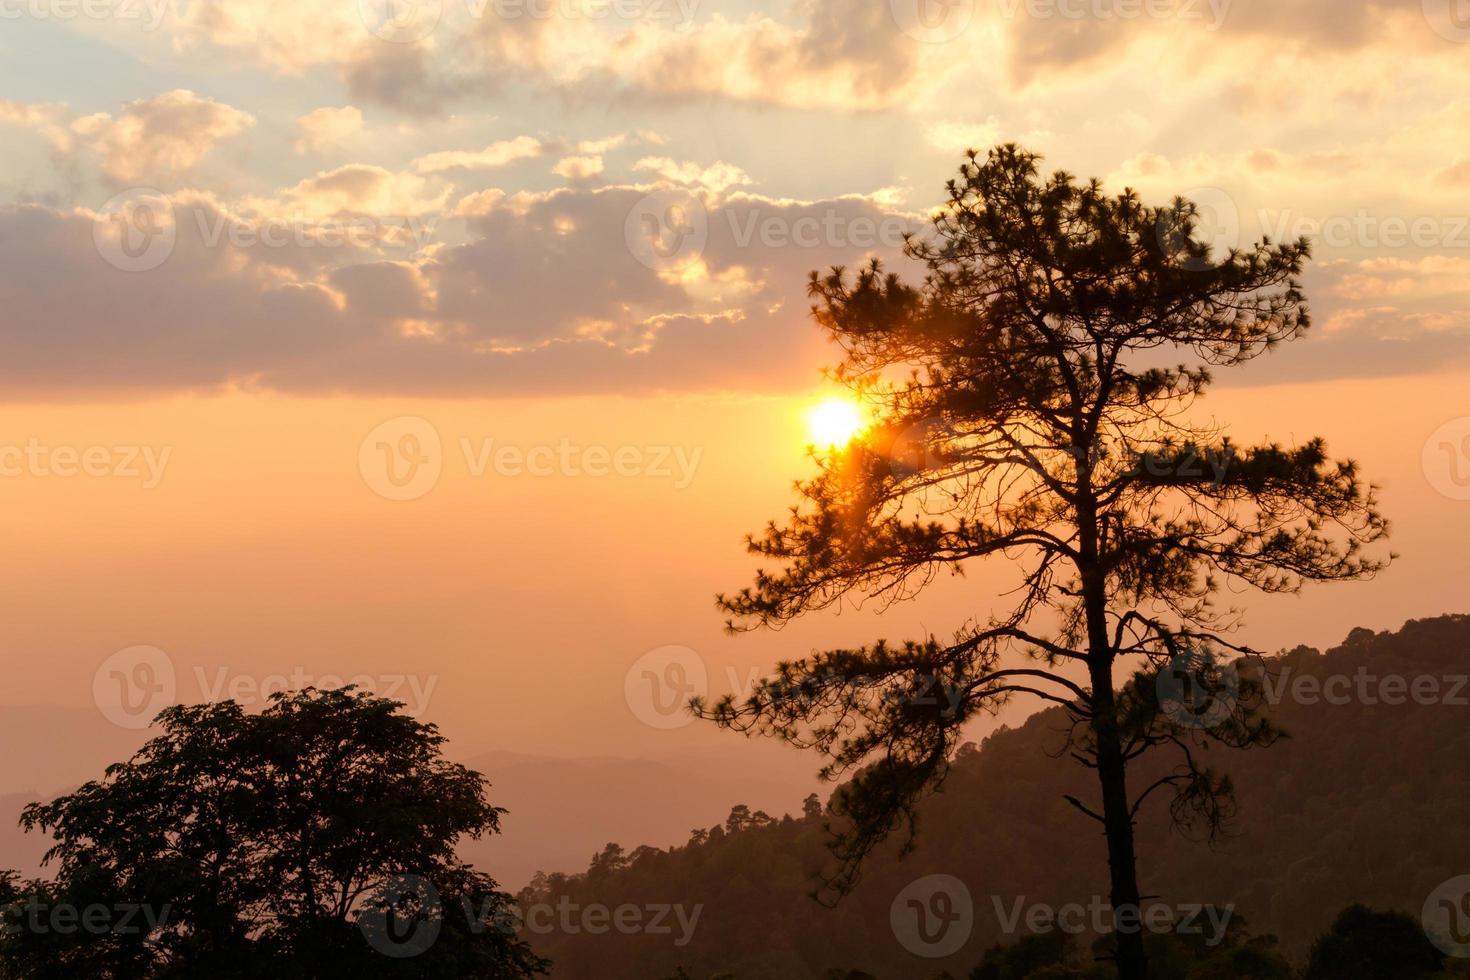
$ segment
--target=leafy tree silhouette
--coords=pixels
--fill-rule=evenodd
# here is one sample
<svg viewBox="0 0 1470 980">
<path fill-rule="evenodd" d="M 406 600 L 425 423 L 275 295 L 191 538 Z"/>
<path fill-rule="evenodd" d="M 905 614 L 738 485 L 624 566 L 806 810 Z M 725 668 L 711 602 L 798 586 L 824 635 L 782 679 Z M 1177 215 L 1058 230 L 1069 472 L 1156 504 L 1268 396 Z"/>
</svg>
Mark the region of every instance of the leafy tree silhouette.
<svg viewBox="0 0 1470 980">
<path fill-rule="evenodd" d="M 486 802 L 481 775 L 441 759 L 442 735 L 401 712 L 402 704 L 346 688 L 274 695 L 264 711 L 250 715 L 235 701 L 166 708 L 156 720 L 163 730 L 133 757 L 68 796 L 26 808 L 21 823 L 55 836 L 46 861 L 59 864 L 55 882 L 6 883 L 14 917 L 0 942 L 0 973 L 8 977 L 170 978 L 175 977 L 530 977 L 547 966 L 516 937 L 508 900 L 492 879 L 455 859 L 458 840 L 498 832 L 501 810 Z M 25 908 L 61 908 L 110 910 L 97 929 L 58 931 L 25 919 Z M 119 910 L 132 906 L 151 911 L 152 921 L 135 914 L 123 929 Z"/>
<path fill-rule="evenodd" d="M 1026 980 L 1042 970 L 1050 969 L 1059 972 L 1066 967 L 1072 954 L 1073 940 L 1068 934 L 1058 931 L 1028 935 L 1009 945 L 997 945 L 988 950 L 981 964 L 970 973 L 969 980 Z"/>
<path fill-rule="evenodd" d="M 1335 921 L 1330 931 L 1315 941 L 1303 976 L 1304 980 L 1366 980 L 1389 977 L 1405 980 L 1416 980 L 1438 976 L 1446 957 L 1427 939 L 1419 922 L 1406 914 L 1395 911 L 1378 912 L 1362 905 L 1354 905 L 1344 910 Z"/>
<path fill-rule="evenodd" d="M 1147 936 L 1151 968 L 1159 977 L 1182 980 L 1292 980 L 1295 974 L 1289 961 L 1279 952 L 1275 936 L 1251 936 L 1240 918 L 1234 917 L 1225 934 L 1209 941 L 1175 932 Z M 1058 930 L 1025 936 L 1011 944 L 993 946 L 969 976 L 969 980 L 1098 980 L 1104 976 L 1104 967 L 1078 955 L 1076 938 Z M 1105 952 L 1114 940 L 1106 937 L 1096 940 L 1093 950 Z"/>
<path fill-rule="evenodd" d="M 774 627 L 851 598 L 893 602 L 914 596 L 939 573 L 984 558 L 1007 558 L 1025 571 L 1014 604 L 1005 614 L 962 624 L 952 636 L 828 651 L 783 664 L 747 698 L 692 705 L 720 725 L 817 749 L 829 757 L 824 776 L 856 775 L 833 796 L 832 812 L 846 821 L 832 841 L 841 865 L 828 881 L 838 897 L 853 886 L 870 849 L 902 827 L 913 846 L 916 802 L 941 784 L 967 721 L 1021 693 L 1064 705 L 1073 720 L 1072 755 L 1099 774 L 1100 802 L 1070 801 L 1105 828 L 1114 908 L 1139 908 L 1133 820 L 1146 796 L 1172 786 L 1176 820 L 1217 833 L 1230 815 L 1230 780 L 1200 763 L 1201 744 L 1267 745 L 1280 734 L 1259 715 L 1259 687 L 1230 670 L 1226 656 L 1252 652 L 1228 639 L 1239 615 L 1211 601 L 1228 579 L 1274 593 L 1297 590 L 1303 582 L 1364 579 L 1387 564 L 1366 551 L 1389 530 L 1354 463 L 1331 461 L 1323 444 L 1236 446 L 1218 428 L 1191 422 L 1189 412 L 1211 381 L 1210 368 L 1237 366 L 1304 332 L 1309 320 L 1298 277 L 1311 252 L 1307 241 L 1259 244 L 1217 256 L 1198 237 L 1198 208 L 1182 198 L 1161 209 L 1060 172 L 1042 179 L 1036 154 L 1008 144 L 968 158 L 935 220 L 934 240 L 911 239 L 907 251 L 930 270 L 922 286 L 910 286 L 875 262 L 853 275 L 812 273 L 813 315 L 844 354 L 830 375 L 872 405 L 878 421 L 865 437 L 815 455 L 819 473 L 803 484 L 789 518 L 748 539 L 751 552 L 781 564 L 738 593 L 718 597 L 732 631 Z M 1128 787 L 1128 764 L 1157 746 L 1179 751 L 1178 768 L 1140 793 Z M 1120 934 L 1115 964 L 1122 980 L 1148 975 L 1142 935 Z M 1138 668 L 1115 691 L 1115 665 Z M 1006 653 L 1029 656 L 1028 666 L 1002 666 Z"/>
</svg>

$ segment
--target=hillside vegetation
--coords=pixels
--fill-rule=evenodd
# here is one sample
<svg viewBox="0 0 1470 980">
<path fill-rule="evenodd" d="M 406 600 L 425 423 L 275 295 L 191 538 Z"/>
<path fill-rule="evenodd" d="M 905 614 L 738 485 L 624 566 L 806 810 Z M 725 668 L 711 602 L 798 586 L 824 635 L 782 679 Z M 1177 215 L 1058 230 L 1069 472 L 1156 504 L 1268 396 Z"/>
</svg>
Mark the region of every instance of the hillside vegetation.
<svg viewBox="0 0 1470 980">
<path fill-rule="evenodd" d="M 775 819 L 739 806 L 725 826 L 695 832 L 687 845 L 666 851 L 609 846 L 582 876 L 539 876 L 520 901 L 573 909 L 530 937 L 539 953 L 552 957 L 555 976 L 642 979 L 672 976 L 681 967 L 698 980 L 727 973 L 741 980 L 843 976 L 857 968 L 883 980 L 970 974 L 993 944 L 1023 937 L 1002 932 L 999 913 L 1016 905 L 1086 903 L 1107 892 L 1103 843 L 1094 826 L 1063 800 L 1066 794 L 1092 798 L 1091 774 L 1056 757 L 1063 742 L 1061 713 L 1047 710 L 964 751 L 941 794 L 924 808 L 918 850 L 901 860 L 891 847 L 872 862 L 855 893 L 832 909 L 807 898 L 826 859 L 822 813 L 812 799 L 805 814 Z M 1427 897 L 1442 881 L 1470 871 L 1470 684 L 1470 615 L 1409 622 L 1396 634 L 1354 629 L 1342 644 L 1324 654 L 1305 647 L 1266 660 L 1275 719 L 1290 735 L 1272 748 L 1218 755 L 1210 762 L 1234 776 L 1239 806 L 1229 838 L 1210 846 L 1170 830 L 1163 794 L 1149 801 L 1139 820 L 1143 892 L 1175 907 L 1193 904 L 1231 906 L 1253 933 L 1279 936 L 1282 952 L 1298 963 L 1344 908 L 1355 903 L 1403 910 L 1416 918 Z M 894 939 L 889 906 L 910 882 L 930 874 L 948 874 L 964 882 L 974 901 L 974 929 L 963 949 L 943 959 L 918 959 Z M 692 930 L 585 929 L 576 909 L 681 906 L 686 918 L 699 911 Z"/>
</svg>

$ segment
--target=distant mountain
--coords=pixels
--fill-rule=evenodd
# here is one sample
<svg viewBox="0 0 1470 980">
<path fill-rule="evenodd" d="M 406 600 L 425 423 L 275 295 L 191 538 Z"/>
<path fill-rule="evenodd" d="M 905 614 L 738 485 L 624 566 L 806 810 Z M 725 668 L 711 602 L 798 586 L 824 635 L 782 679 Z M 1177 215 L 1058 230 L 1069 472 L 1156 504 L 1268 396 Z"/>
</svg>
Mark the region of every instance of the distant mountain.
<svg viewBox="0 0 1470 980">
<path fill-rule="evenodd" d="M 86 780 L 100 775 L 107 765 L 129 757 L 146 739 L 150 732 L 124 729 L 112 724 L 96 709 L 67 708 L 54 705 L 7 705 L 0 708 L 0 794 L 23 793 L 49 794 L 64 791 Z"/>
<path fill-rule="evenodd" d="M 37 799 L 34 794 L 14 794 L 0 796 L 0 870 L 13 870 L 26 877 L 34 877 L 42 874 L 41 859 L 50 842 L 48 838 L 35 834 L 25 834 L 18 825 L 20 815 L 25 806 Z"/>
<path fill-rule="evenodd" d="M 44 706 L 0 706 L 0 867 L 33 876 L 40 873 L 39 861 L 50 841 L 35 834 L 24 834 L 16 823 L 25 804 L 67 792 L 86 779 L 100 776 L 107 765 L 131 756 L 147 734 L 117 727 L 95 710 Z"/>
<path fill-rule="evenodd" d="M 756 764 L 719 764 L 726 756 L 665 760 L 614 758 L 562 758 L 495 752 L 464 759 L 465 764 L 485 775 L 491 783 L 490 801 L 510 811 L 502 820 L 503 835 L 465 844 L 461 854 L 496 877 L 506 888 L 520 888 L 538 871 L 570 871 L 585 868 L 591 857 L 611 841 L 635 839 L 669 847 L 688 839 L 691 829 L 723 819 L 733 803 L 744 800 L 774 810 L 793 808 L 816 785 L 806 767 L 794 768 L 789 764 L 773 772 Z"/>
<path fill-rule="evenodd" d="M 502 819 L 503 835 L 465 843 L 461 855 L 493 875 L 508 890 L 520 889 L 537 871 L 571 871 L 587 867 L 590 857 L 610 841 L 635 838 L 669 846 L 687 839 L 691 829 L 722 819 L 735 801 L 748 800 L 773 810 L 792 808 L 817 785 L 803 762 L 789 759 L 772 767 L 769 753 L 731 762 L 728 752 L 657 760 L 604 757 L 564 758 L 492 751 L 462 761 L 490 780 L 489 800 L 509 811 Z M 70 791 L 80 780 L 70 786 L 42 782 L 49 790 L 0 795 L 0 869 L 16 870 L 29 877 L 42 874 L 39 861 L 50 841 L 39 834 L 24 834 L 17 824 L 23 806 Z M 107 764 L 128 757 L 130 748 L 93 764 L 84 778 L 99 778 Z"/>
<path fill-rule="evenodd" d="M 1105 848 L 1097 827 L 1063 800 L 1064 793 L 1093 798 L 1092 773 L 1061 757 L 1063 718 L 1055 709 L 991 736 L 959 761 L 943 792 L 923 809 L 919 850 L 900 861 L 892 848 L 875 858 L 857 892 L 831 911 L 806 897 L 826 856 L 820 818 L 736 822 L 736 832 L 717 831 L 674 850 L 609 855 L 588 873 L 571 880 L 542 881 L 522 899 L 573 909 L 643 910 L 676 905 L 698 917 L 687 945 L 677 945 L 681 930 L 593 929 L 578 915 L 547 915 L 532 942 L 555 962 L 555 977 L 641 980 L 670 976 L 681 965 L 697 980 L 727 973 L 741 980 L 816 980 L 832 968 L 861 968 L 881 980 L 967 975 L 993 942 L 1016 939 L 1021 930 L 1004 934 L 1000 923 L 1017 905 L 1089 903 L 1106 892 Z M 1166 800 L 1155 797 L 1140 816 L 1140 868 L 1144 892 L 1175 908 L 1197 903 L 1232 905 L 1255 933 L 1275 933 L 1296 960 L 1350 902 L 1400 908 L 1417 917 L 1431 891 L 1470 870 L 1470 616 L 1408 622 L 1397 634 L 1356 630 L 1327 655 L 1302 647 L 1269 659 L 1275 719 L 1291 736 L 1273 747 L 1245 752 L 1213 751 L 1210 763 L 1234 776 L 1240 808 L 1233 837 L 1213 848 L 1189 840 L 1168 826 Z M 973 899 L 974 923 L 968 941 L 950 956 L 917 958 L 896 940 L 889 914 L 901 892 L 918 878 L 937 873 L 960 879 Z M 1141 769 L 1133 786 L 1148 785 Z"/>
<path fill-rule="evenodd" d="M 691 828 L 720 820 L 734 802 L 745 800 L 773 809 L 793 807 L 817 785 L 808 763 L 795 752 L 735 744 L 726 749 L 649 759 L 602 757 L 557 757 L 497 751 L 456 759 L 485 774 L 492 784 L 488 799 L 507 810 L 503 836 L 466 844 L 463 852 L 511 890 L 521 887 L 538 871 L 574 871 L 585 867 L 591 855 L 611 840 L 638 839 L 669 846 L 687 839 Z M 0 867 L 34 875 L 48 841 L 36 834 L 24 835 L 15 823 L 24 804 L 70 792 L 86 780 L 100 778 L 108 765 L 128 758 L 155 730 L 133 731 L 114 726 L 97 711 L 50 706 L 0 706 Z"/>
</svg>

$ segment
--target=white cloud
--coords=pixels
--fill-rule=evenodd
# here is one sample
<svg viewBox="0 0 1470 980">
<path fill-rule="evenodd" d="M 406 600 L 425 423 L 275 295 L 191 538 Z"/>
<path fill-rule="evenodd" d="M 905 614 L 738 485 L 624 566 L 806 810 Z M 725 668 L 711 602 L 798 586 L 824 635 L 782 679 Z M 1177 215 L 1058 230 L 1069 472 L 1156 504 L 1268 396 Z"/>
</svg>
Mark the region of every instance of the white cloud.
<svg viewBox="0 0 1470 980">
<path fill-rule="evenodd" d="M 364 118 L 362 112 L 354 106 L 339 107 L 323 107 L 306 114 L 296 121 L 294 147 L 296 152 L 304 154 L 317 154 L 339 149 L 364 130 Z"/>
<path fill-rule="evenodd" d="M 180 89 L 156 97 L 127 103 L 117 116 L 99 113 L 75 119 L 69 126 L 79 141 L 98 155 L 101 172 L 116 183 L 130 183 L 188 171 L 216 145 L 254 125 L 254 117 L 229 105 Z"/>
<path fill-rule="evenodd" d="M 176 51 L 191 53 L 214 48 L 290 77 L 320 66 L 334 66 L 358 94 L 401 105 L 438 106 L 444 98 L 483 91 L 488 83 L 507 80 L 599 94 L 683 99 L 715 96 L 765 104 L 838 108 L 858 104 L 893 106 L 913 95 L 913 84 L 929 81 L 916 72 L 921 60 L 950 59 L 954 53 L 935 45 L 921 46 L 899 31 L 887 3 L 873 0 L 801 0 L 776 17 L 742 2 L 696 22 L 681 18 L 499 17 L 494 8 L 443 4 L 437 22 L 396 44 L 373 35 L 369 5 L 309 0 L 286 4 L 271 0 L 202 0 L 181 6 L 162 22 Z"/>
<path fill-rule="evenodd" d="M 68 153 L 73 147 L 73 136 L 67 124 L 69 113 L 64 105 L 54 104 L 33 105 L 0 99 L 0 122 L 17 125 L 35 132 L 43 136 L 57 153 Z"/>
<path fill-rule="evenodd" d="M 244 197 L 239 205 L 244 213 L 272 216 L 292 216 L 310 220 L 359 216 L 394 218 L 413 216 L 438 215 L 443 212 L 452 194 L 452 188 L 437 179 L 412 173 L 397 173 L 378 166 L 351 164 L 320 173 L 274 195 Z"/>
<path fill-rule="evenodd" d="M 1000 128 L 997 118 L 992 115 L 983 122 L 942 121 L 928 124 L 924 129 L 925 138 L 933 146 L 943 151 L 957 154 L 967 149 L 985 150 L 1000 142 Z"/>
<path fill-rule="evenodd" d="M 628 140 L 626 133 L 596 140 L 588 140 L 580 141 L 576 146 L 576 153 L 596 156 L 600 156 L 622 147 Z"/>
<path fill-rule="evenodd" d="M 420 173 L 431 174 L 460 169 L 489 169 L 506 166 L 511 163 L 540 155 L 543 149 L 541 142 L 534 137 L 520 136 L 513 139 L 498 141 L 478 151 L 442 151 L 423 156 L 413 161 L 412 168 Z"/>
<path fill-rule="evenodd" d="M 646 157 L 635 163 L 633 170 L 651 172 L 668 181 L 684 185 L 702 187 L 718 193 L 733 187 L 752 184 L 750 177 L 740 168 L 724 162 L 717 162 L 708 166 L 689 161 L 678 161 L 665 157 Z"/>
<path fill-rule="evenodd" d="M 553 167 L 553 173 L 570 181 L 582 181 L 601 175 L 604 170 L 604 163 L 601 156 L 593 155 L 567 157 L 561 160 Z"/>
</svg>

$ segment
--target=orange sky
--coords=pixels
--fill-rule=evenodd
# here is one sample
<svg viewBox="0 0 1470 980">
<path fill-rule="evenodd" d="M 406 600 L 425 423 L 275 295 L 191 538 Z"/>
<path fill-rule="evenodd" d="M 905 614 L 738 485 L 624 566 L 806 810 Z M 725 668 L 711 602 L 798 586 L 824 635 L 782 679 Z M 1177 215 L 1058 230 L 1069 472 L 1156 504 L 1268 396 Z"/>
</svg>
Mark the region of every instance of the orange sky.
<svg viewBox="0 0 1470 980">
<path fill-rule="evenodd" d="M 54 705 L 94 712 L 93 680 L 100 664 L 118 650 L 144 644 L 164 650 L 174 666 L 180 700 L 202 700 L 211 689 L 249 696 L 272 677 L 371 677 L 442 725 L 460 755 L 491 749 L 568 755 L 680 753 L 734 741 L 699 724 L 663 729 L 645 725 L 623 696 L 627 668 L 648 651 L 674 643 L 697 652 L 718 695 L 781 657 L 831 645 L 951 630 L 963 617 L 989 614 L 1008 578 L 1000 565 L 938 584 L 921 601 L 892 608 L 878 621 L 868 613 L 819 616 L 779 634 L 725 637 L 712 594 L 744 584 L 752 567 L 739 540 L 789 503 L 789 481 L 807 471 L 804 412 L 815 397 L 695 396 L 666 399 L 595 398 L 523 401 L 315 399 L 238 393 L 119 404 L 6 408 L 3 445 L 145 447 L 171 455 L 156 488 L 128 475 L 60 476 L 34 473 L 0 478 L 7 561 L 0 567 L 7 705 Z M 1309 589 L 1301 598 L 1238 598 L 1250 612 L 1246 639 L 1265 647 L 1336 643 L 1352 626 L 1395 627 L 1406 618 L 1464 610 L 1462 558 L 1470 549 L 1466 504 L 1438 493 L 1448 471 L 1425 472 L 1421 452 L 1430 433 L 1462 411 L 1467 374 L 1218 391 L 1205 404 L 1243 440 L 1260 435 L 1295 441 L 1320 432 L 1382 483 L 1401 561 L 1377 582 Z M 465 439 L 475 451 L 491 438 L 495 447 L 673 447 L 699 463 L 683 488 L 677 470 L 625 476 L 511 474 L 473 476 L 464 453 Z M 382 421 L 403 416 L 427 419 L 443 439 L 442 472 L 432 490 L 415 500 L 387 501 L 365 481 L 358 457 L 362 442 Z M 81 778 L 63 737 L 40 750 L 66 779 Z M 119 746 L 138 733 L 117 728 Z"/>
<path fill-rule="evenodd" d="M 1380 580 L 1267 600 L 1246 594 L 1248 641 L 1269 649 L 1464 608 L 1462 567 L 1470 526 L 1452 465 L 1469 469 L 1470 99 L 1464 95 L 1470 28 L 1446 0 L 1168 0 L 1164 3 L 886 0 L 571 0 L 552 4 L 363 0 L 15 4 L 0 33 L 0 525 L 0 649 L 8 684 L 0 690 L 0 791 L 59 789 L 91 776 L 142 737 L 116 695 L 130 682 L 162 697 L 254 696 L 270 681 L 368 679 L 441 723 L 461 759 L 489 749 L 570 755 L 743 751 L 735 737 L 631 705 L 655 650 L 654 680 L 703 675 L 716 696 L 810 648 L 941 633 L 989 612 L 1014 570 L 1000 565 L 936 583 L 921 601 L 886 611 L 816 617 L 777 635 L 725 637 L 711 597 L 750 580 L 741 538 L 789 505 L 826 347 L 807 317 L 807 272 L 880 258 L 908 276 L 901 234 L 921 229 L 966 150 L 1016 140 L 1056 167 L 1159 206 L 1181 194 L 1202 206 L 1201 234 L 1219 252 L 1267 234 L 1315 241 L 1303 282 L 1315 319 L 1310 336 L 1244 370 L 1206 403 L 1242 442 L 1324 435 L 1381 483 L 1402 561 Z M 397 486 L 382 463 L 397 458 L 406 482 Z"/>
</svg>

